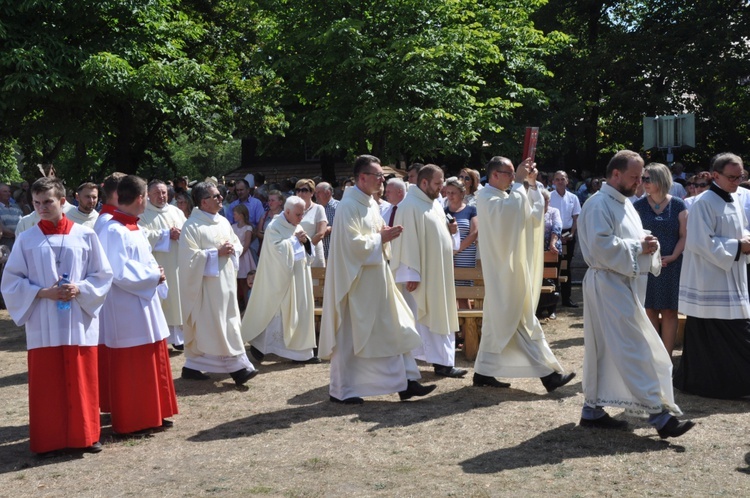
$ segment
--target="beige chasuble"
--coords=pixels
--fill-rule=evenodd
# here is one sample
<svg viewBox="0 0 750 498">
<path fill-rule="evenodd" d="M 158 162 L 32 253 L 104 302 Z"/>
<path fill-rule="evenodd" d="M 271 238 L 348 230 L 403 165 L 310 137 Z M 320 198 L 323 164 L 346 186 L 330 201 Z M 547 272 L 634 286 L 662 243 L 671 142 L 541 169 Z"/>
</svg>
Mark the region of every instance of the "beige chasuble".
<svg viewBox="0 0 750 498">
<path fill-rule="evenodd" d="M 409 193 L 399 205 L 395 216 L 394 225 L 402 225 L 405 231 L 392 242 L 391 268 L 396 271 L 401 264 L 419 272 L 421 281 L 415 291 L 411 293 L 417 304 L 416 320 L 435 334 L 446 335 L 459 330 L 454 281 L 453 258 L 453 241 L 447 226 L 447 220 L 443 209 L 415 185 L 409 187 Z"/>
<path fill-rule="evenodd" d="M 337 335 L 341 333 L 352 333 L 355 356 L 366 358 L 377 358 L 395 356 L 410 352 L 421 344 L 421 340 L 415 328 L 413 315 L 396 286 L 391 271 L 386 262 L 389 244 L 381 244 L 379 232 L 384 225 L 376 201 L 356 187 L 346 189 L 337 210 L 333 228 L 326 277 L 320 339 L 319 356 L 325 358 L 330 357 L 337 343 Z M 344 311 L 347 307 L 351 318 L 351 323 L 343 323 Z"/>
<path fill-rule="evenodd" d="M 155 206 L 149 202 L 138 223 L 144 232 L 152 248 L 152 253 L 159 265 L 163 267 L 169 291 L 166 299 L 162 299 L 162 307 L 169 326 L 181 326 L 183 322 L 179 286 L 178 264 L 179 254 L 179 241 L 169 239 L 168 231 L 174 227 L 181 229 L 186 220 L 182 211 L 177 207 L 167 204 L 161 208 Z"/>
<path fill-rule="evenodd" d="M 263 246 L 254 282 L 254 290 L 251 294 L 242 323 L 242 336 L 246 342 L 252 341 L 266 329 L 275 315 L 281 314 L 285 348 L 292 350 L 308 350 L 315 347 L 314 302 L 312 279 L 310 269 L 311 258 L 306 256 L 296 261 L 294 245 L 295 233 L 303 231 L 301 226 L 290 225 L 283 213 L 274 218 L 265 231 Z"/>
<path fill-rule="evenodd" d="M 185 352 L 188 357 L 206 354 L 217 356 L 236 356 L 245 354 L 245 348 L 240 332 L 240 316 L 237 298 L 237 272 L 235 264 L 236 257 L 218 256 L 218 276 L 204 276 L 208 259 L 206 249 L 215 249 L 228 240 L 234 245 L 236 255 L 242 252 L 242 244 L 234 233 L 228 221 L 221 215 L 212 215 L 195 208 L 183 226 L 179 244 L 179 260 L 180 296 L 183 314 L 183 328 L 185 339 Z"/>
</svg>

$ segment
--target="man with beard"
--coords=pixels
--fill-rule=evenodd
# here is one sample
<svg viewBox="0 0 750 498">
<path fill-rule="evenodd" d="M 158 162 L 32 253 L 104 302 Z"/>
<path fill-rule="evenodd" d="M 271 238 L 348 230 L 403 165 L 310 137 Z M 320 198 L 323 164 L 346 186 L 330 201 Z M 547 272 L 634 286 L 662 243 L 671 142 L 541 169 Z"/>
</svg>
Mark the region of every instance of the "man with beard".
<svg viewBox="0 0 750 498">
<path fill-rule="evenodd" d="M 95 209 L 98 201 L 98 188 L 96 184 L 89 182 L 80 185 L 77 190 L 76 195 L 76 199 L 78 202 L 78 206 L 68 205 L 70 206 L 66 212 L 66 216 L 73 222 L 86 226 L 93 229 L 99 214 Z"/>
<path fill-rule="evenodd" d="M 165 317 L 170 331 L 169 342 L 177 350 L 184 350 L 184 339 L 182 329 L 182 309 L 180 297 L 180 282 L 178 273 L 179 241 L 182 227 L 186 220 L 182 210 L 168 203 L 168 192 L 166 183 L 160 180 L 152 180 L 148 186 L 148 204 L 138 223 L 143 230 L 152 248 L 154 257 L 164 271 L 168 288 L 168 294 L 161 302 Z"/>
<path fill-rule="evenodd" d="M 442 207 L 436 201 L 443 186 L 444 174 L 438 166 L 429 164 L 420 169 L 416 185 L 410 186 L 408 196 L 400 203 L 393 223 L 404 228 L 402 236 L 393 241 L 391 267 L 394 271 L 394 277 L 414 315 L 416 326 L 422 340 L 422 346 L 412 352 L 415 358 L 433 364 L 436 375 L 457 378 L 465 376 L 468 370 L 455 368 L 455 333 L 459 328 L 455 294 L 453 264 L 453 250 L 458 248 L 452 236 L 458 232 L 455 220 L 449 223 Z"/>
<path fill-rule="evenodd" d="M 419 333 L 415 330 L 413 316 L 397 288 L 387 264 L 390 242 L 402 233 L 402 226 L 388 227 L 383 221 L 372 195 L 379 190 L 384 178 L 379 159 L 368 154 L 356 158 L 354 168 L 355 186 L 346 189 L 337 211 L 334 227 L 325 286 L 319 353 L 321 358 L 331 358 L 329 394 L 332 402 L 351 404 L 363 404 L 362 397 L 398 393 L 401 401 L 431 393 L 436 386 L 422 386 L 417 380 L 422 376 L 410 352 L 420 345 Z"/>
<path fill-rule="evenodd" d="M 624 150 L 614 155 L 607 168 L 607 183 L 584 204 L 578 223 L 582 252 L 588 267 L 583 283 L 584 305 L 584 376 L 583 381 L 584 403 L 580 425 L 584 427 L 607 429 L 626 429 L 628 422 L 614 419 L 603 410 L 603 406 L 615 406 L 637 415 L 646 416 L 661 438 L 678 437 L 694 427 L 692 421 L 680 421 L 674 416 L 682 413 L 674 401 L 672 382 L 672 361 L 659 336 L 647 316 L 644 307 L 648 272 L 659 275 L 661 264 L 658 240 L 643 230 L 640 218 L 629 199 L 640 183 L 645 161 L 635 152 Z"/>
</svg>

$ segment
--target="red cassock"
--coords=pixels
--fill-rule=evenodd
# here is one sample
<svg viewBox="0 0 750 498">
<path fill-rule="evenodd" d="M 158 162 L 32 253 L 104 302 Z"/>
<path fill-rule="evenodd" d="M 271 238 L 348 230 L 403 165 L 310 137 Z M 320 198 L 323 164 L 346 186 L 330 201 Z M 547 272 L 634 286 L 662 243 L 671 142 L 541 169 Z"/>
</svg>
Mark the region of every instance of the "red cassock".
<svg viewBox="0 0 750 498">
<path fill-rule="evenodd" d="M 32 349 L 28 350 L 30 433 L 31 452 L 42 453 L 67 448 L 86 448 L 100 440 L 100 425 L 97 371 L 97 346 L 58 346 Z"/>
</svg>

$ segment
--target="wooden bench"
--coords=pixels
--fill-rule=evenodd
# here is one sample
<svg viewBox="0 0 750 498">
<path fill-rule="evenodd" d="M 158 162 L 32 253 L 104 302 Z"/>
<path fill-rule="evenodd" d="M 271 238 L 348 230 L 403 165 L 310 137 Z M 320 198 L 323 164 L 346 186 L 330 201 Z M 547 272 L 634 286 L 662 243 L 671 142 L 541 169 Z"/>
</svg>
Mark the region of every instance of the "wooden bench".
<svg viewBox="0 0 750 498">
<path fill-rule="evenodd" d="M 455 281 L 473 281 L 473 286 L 465 286 L 461 285 L 455 286 L 456 298 L 460 300 L 466 300 L 472 303 L 472 308 L 458 308 L 459 325 L 464 337 L 464 356 L 468 361 L 475 360 L 481 336 L 481 329 L 483 314 L 483 303 L 485 295 L 485 289 L 481 265 L 481 261 L 477 261 L 477 268 L 454 268 L 454 277 Z M 313 293 L 315 301 L 315 314 L 316 330 L 319 331 L 326 272 L 326 268 L 311 268 L 313 283 Z M 559 255 L 545 252 L 545 265 L 543 278 L 547 279 L 558 280 L 566 277 L 559 277 L 558 266 Z M 554 293 L 556 290 L 555 286 L 542 286 L 541 293 Z"/>
</svg>

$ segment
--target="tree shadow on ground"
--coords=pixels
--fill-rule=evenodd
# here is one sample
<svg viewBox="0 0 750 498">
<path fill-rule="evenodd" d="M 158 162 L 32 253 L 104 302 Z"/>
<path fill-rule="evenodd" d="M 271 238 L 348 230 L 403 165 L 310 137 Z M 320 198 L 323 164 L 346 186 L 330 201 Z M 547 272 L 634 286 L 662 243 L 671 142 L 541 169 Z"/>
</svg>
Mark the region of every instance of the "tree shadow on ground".
<svg viewBox="0 0 750 498">
<path fill-rule="evenodd" d="M 76 460 L 84 457 L 84 454 L 78 450 L 67 450 L 51 458 L 43 459 L 32 453 L 29 446 L 29 425 L 23 425 L 21 426 L 12 426 L 0 427 L 0 474 L 16 472 L 33 467 L 37 467 L 45 465 L 56 464 L 72 460 Z"/>
<path fill-rule="evenodd" d="M 289 400 L 289 404 L 297 406 L 291 408 L 256 414 L 222 424 L 199 432 L 187 440 L 194 442 L 202 442 L 253 436 L 272 430 L 290 429 L 294 424 L 307 422 L 317 419 L 351 415 L 358 421 L 374 424 L 367 432 L 371 432 L 394 427 L 406 427 L 437 419 L 455 416 L 477 408 L 484 408 L 499 405 L 504 402 L 529 402 L 538 401 L 544 395 L 513 389 L 478 388 L 466 386 L 457 390 L 401 402 L 396 394 L 391 396 L 392 400 L 385 400 L 381 397 L 374 400 L 367 400 L 361 405 L 350 405 L 331 403 L 328 398 L 328 386 L 322 386 L 295 396 Z M 575 396 L 578 391 L 570 388 L 569 393 L 558 393 L 563 396 Z"/>
<path fill-rule="evenodd" d="M 0 351 L 7 352 L 20 352 L 26 350 L 26 342 L 24 329 L 19 328 L 15 328 L 11 330 L 4 330 L 0 337 Z"/>
<path fill-rule="evenodd" d="M 0 378 L 0 388 L 5 387 L 16 385 L 23 385 L 28 383 L 28 376 L 27 372 L 22 372 L 20 373 L 12 374 L 5 377 Z"/>
<path fill-rule="evenodd" d="M 471 474 L 490 474 L 515 469 L 560 464 L 570 459 L 606 456 L 619 454 L 640 453 L 669 450 L 679 452 L 684 451 L 684 447 L 670 444 L 666 441 L 640 436 L 630 432 L 593 430 L 581 428 L 572 423 L 569 423 L 539 434 L 513 447 L 494 450 L 460 462 L 464 472 Z"/>
<path fill-rule="evenodd" d="M 734 399 L 726 399 L 706 398 L 695 395 L 688 394 L 675 389 L 675 401 L 685 414 L 685 418 L 697 419 L 709 417 L 716 414 L 743 414 L 750 411 L 750 399 L 746 398 Z"/>
<path fill-rule="evenodd" d="M 584 346 L 584 340 L 582 336 L 577 338 L 573 338 L 557 340 L 550 343 L 550 348 L 554 350 L 560 349 L 564 349 L 570 347 L 580 347 Z"/>
</svg>

